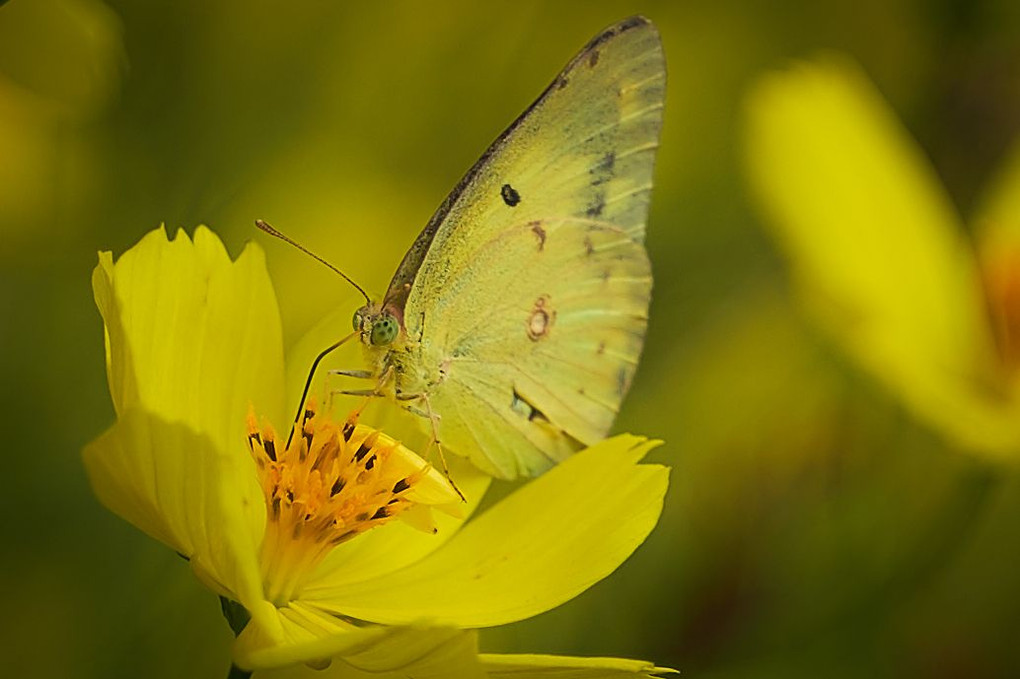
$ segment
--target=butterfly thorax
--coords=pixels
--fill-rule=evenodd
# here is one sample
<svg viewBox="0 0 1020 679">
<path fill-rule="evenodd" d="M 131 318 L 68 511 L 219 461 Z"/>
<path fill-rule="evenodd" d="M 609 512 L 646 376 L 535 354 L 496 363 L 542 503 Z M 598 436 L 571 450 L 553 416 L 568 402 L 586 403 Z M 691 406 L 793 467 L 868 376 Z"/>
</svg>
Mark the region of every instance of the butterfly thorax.
<svg viewBox="0 0 1020 679">
<path fill-rule="evenodd" d="M 430 385 L 435 383 L 437 375 L 424 369 L 426 363 L 421 360 L 421 344 L 409 338 L 399 319 L 399 309 L 370 302 L 354 313 L 353 328 L 358 332 L 373 373 L 380 380 L 375 389 L 380 393 L 398 400 L 413 400 L 426 393 Z"/>
</svg>

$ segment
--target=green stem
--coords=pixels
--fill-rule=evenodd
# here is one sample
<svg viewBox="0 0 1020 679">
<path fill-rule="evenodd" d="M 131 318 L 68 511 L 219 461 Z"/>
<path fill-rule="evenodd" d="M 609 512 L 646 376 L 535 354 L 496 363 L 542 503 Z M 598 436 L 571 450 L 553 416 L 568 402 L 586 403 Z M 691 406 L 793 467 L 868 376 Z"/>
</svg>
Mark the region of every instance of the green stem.
<svg viewBox="0 0 1020 679">
<path fill-rule="evenodd" d="M 227 679 L 250 679 L 252 672 L 245 670 L 243 670 L 235 665 L 232 664 L 229 671 Z"/>
</svg>

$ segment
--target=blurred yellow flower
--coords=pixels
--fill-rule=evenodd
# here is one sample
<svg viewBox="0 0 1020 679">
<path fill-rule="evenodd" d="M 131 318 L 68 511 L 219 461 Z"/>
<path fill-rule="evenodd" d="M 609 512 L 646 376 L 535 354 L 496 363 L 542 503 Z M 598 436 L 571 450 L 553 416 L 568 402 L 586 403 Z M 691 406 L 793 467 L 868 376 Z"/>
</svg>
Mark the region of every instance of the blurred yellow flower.
<svg viewBox="0 0 1020 679">
<path fill-rule="evenodd" d="M 456 481 L 471 501 L 463 506 L 448 481 L 412 452 L 383 433 L 349 420 L 334 423 L 327 410 L 309 406 L 292 441 L 279 438 L 269 422 L 288 422 L 284 417 L 284 365 L 279 313 L 261 250 L 251 243 L 234 262 L 214 233 L 200 226 L 191 240 L 181 232 L 171 242 L 160 228 L 116 260 L 104 251 L 92 276 L 95 297 L 105 323 L 108 380 L 118 422 L 83 451 L 95 494 L 113 511 L 188 559 L 197 576 L 223 599 L 225 613 L 238 634 L 232 656 L 237 667 L 255 669 L 338 659 L 333 672 L 415 672 L 414 676 L 644 676 L 660 670 L 639 661 L 478 654 L 474 629 L 530 618 L 567 601 L 613 571 L 640 545 L 658 520 L 669 477 L 665 467 L 638 463 L 655 443 L 626 434 L 595 445 L 517 491 L 460 529 L 488 486 L 488 476 L 463 468 Z"/>
<path fill-rule="evenodd" d="M 34 2 L 17 2 L 4 6 L 0 26 L 0 146 L 3 158 L 0 170 L 0 253 L 14 253 L 16 247 L 30 247 L 55 237 L 64 238 L 83 228 L 84 219 L 64 220 L 59 215 L 81 213 L 102 188 L 105 166 L 90 135 L 98 118 L 115 102 L 126 63 L 121 23 L 115 11 L 98 0 L 38 0 Z"/>
<path fill-rule="evenodd" d="M 768 222 L 788 256 L 806 303 L 858 363 L 885 383 L 917 415 L 964 448 L 995 459 L 1016 459 L 1020 453 L 1020 250 L 1020 154 L 973 219 L 976 247 L 968 240 L 959 217 L 929 163 L 877 91 L 857 67 L 837 57 L 802 64 L 761 78 L 747 100 L 747 162 L 750 179 Z"/>
</svg>

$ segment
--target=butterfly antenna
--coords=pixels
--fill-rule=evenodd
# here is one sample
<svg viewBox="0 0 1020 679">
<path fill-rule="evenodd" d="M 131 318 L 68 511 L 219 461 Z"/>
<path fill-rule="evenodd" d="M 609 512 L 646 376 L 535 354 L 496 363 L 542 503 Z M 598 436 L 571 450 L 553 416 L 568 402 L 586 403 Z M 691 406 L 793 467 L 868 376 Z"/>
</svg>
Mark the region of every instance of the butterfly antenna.
<svg viewBox="0 0 1020 679">
<path fill-rule="evenodd" d="M 359 291 L 363 296 L 367 303 L 371 303 L 371 299 L 367 293 L 356 283 L 348 276 L 341 271 L 336 267 L 287 236 L 282 233 L 261 219 L 256 219 L 255 224 L 257 228 L 291 245 L 324 265 L 339 275 Z"/>
</svg>

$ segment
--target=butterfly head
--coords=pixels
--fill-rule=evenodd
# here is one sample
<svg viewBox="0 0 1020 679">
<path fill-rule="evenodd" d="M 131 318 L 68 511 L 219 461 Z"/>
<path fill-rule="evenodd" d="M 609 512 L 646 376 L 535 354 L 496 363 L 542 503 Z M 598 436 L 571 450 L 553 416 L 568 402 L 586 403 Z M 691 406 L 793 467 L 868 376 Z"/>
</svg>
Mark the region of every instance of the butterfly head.
<svg viewBox="0 0 1020 679">
<path fill-rule="evenodd" d="M 376 304 L 367 304 L 355 312 L 352 321 L 353 329 L 361 333 L 362 342 L 371 346 L 384 347 L 393 343 L 399 335 L 400 329 L 400 324 L 396 316 L 386 309 L 382 309 Z"/>
</svg>

